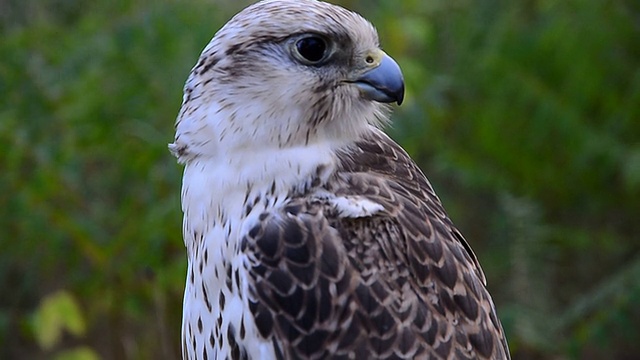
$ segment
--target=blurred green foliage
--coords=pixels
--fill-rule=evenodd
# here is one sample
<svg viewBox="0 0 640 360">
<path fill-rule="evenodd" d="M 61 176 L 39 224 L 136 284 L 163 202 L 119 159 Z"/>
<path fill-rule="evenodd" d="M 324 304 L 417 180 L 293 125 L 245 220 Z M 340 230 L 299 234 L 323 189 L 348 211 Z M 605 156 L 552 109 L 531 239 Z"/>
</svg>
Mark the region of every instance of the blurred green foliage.
<svg viewBox="0 0 640 360">
<path fill-rule="evenodd" d="M 342 4 L 363 14 L 378 27 L 384 49 L 399 61 L 407 80 L 407 103 L 394 113 L 391 134 L 414 156 L 434 184 L 451 215 L 475 249 L 483 265 L 516 359 L 624 359 L 640 352 L 640 240 L 640 3 L 634 0 L 444 1 L 344 0 Z M 182 241 L 179 198 L 181 169 L 167 151 L 185 77 L 214 32 L 247 1 L 114 1 L 8 0 L 0 3 L 0 141 L 5 147 L 0 158 L 0 358 L 119 359 L 178 358 L 182 293 L 186 263 Z"/>
</svg>

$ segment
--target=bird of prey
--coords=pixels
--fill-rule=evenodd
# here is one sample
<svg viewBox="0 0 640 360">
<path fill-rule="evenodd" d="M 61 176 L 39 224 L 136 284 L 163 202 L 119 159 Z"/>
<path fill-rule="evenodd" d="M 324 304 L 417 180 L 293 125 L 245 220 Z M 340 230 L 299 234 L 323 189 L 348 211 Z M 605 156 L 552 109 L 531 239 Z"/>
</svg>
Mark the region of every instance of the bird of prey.
<svg viewBox="0 0 640 360">
<path fill-rule="evenodd" d="M 479 264 L 470 247 L 448 217 L 428 180 L 407 153 L 381 130 L 388 116 L 390 103 L 401 104 L 404 94 L 403 76 L 397 63 L 381 50 L 375 28 L 360 15 L 329 3 L 309 0 L 271 0 L 255 3 L 239 13 L 218 31 L 202 53 L 187 79 L 171 152 L 185 165 L 182 191 L 183 233 L 188 259 L 182 330 L 183 358 L 194 359 L 509 359 L 504 333 Z"/>
</svg>

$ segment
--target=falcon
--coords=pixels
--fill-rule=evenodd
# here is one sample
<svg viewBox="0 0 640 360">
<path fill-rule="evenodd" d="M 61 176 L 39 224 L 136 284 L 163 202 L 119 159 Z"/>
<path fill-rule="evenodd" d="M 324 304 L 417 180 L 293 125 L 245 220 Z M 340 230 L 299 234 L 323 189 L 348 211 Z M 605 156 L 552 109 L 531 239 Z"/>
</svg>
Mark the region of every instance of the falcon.
<svg viewBox="0 0 640 360">
<path fill-rule="evenodd" d="M 259 2 L 241 11 L 215 34 L 188 76 L 171 151 L 185 167 L 182 186 L 183 234 L 188 260 L 182 327 L 183 358 L 193 359 L 510 359 L 504 333 L 485 283 L 485 277 L 469 245 L 450 220 L 428 180 L 407 153 L 381 130 L 387 120 L 391 103 L 401 104 L 404 94 L 403 76 L 397 63 L 381 50 L 375 28 L 358 14 L 325 2 L 306 0 L 275 0 Z"/>
</svg>

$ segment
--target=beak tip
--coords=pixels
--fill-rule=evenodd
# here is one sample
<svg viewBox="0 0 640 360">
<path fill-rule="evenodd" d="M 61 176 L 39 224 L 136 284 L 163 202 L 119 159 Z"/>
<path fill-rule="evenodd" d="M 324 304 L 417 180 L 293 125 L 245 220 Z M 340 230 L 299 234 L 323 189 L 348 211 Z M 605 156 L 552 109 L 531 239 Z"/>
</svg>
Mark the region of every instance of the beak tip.
<svg viewBox="0 0 640 360">
<path fill-rule="evenodd" d="M 401 91 L 398 92 L 396 98 L 396 102 L 399 107 L 403 102 L 404 98 L 404 86 L 403 86 Z"/>
</svg>

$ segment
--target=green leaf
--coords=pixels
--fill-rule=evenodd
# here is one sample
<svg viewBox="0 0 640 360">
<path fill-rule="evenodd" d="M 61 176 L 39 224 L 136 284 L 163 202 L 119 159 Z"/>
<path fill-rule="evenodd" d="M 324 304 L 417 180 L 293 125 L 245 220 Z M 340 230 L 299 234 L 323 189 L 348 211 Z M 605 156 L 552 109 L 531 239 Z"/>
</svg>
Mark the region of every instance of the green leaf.
<svg viewBox="0 0 640 360">
<path fill-rule="evenodd" d="M 84 334 L 86 330 L 86 325 L 79 306 L 74 298 L 67 291 L 61 290 L 45 297 L 40 304 L 34 315 L 33 324 L 33 329 L 35 337 L 40 347 L 46 350 L 53 348 L 59 341 L 65 329 L 75 336 L 79 336 Z"/>
<path fill-rule="evenodd" d="M 87 347 L 79 347 L 61 352 L 54 357 L 54 360 L 99 360 L 100 358 L 91 348 Z"/>
</svg>

